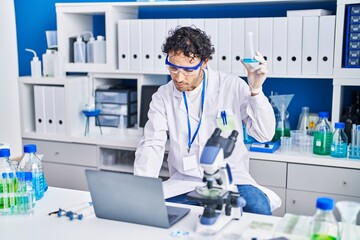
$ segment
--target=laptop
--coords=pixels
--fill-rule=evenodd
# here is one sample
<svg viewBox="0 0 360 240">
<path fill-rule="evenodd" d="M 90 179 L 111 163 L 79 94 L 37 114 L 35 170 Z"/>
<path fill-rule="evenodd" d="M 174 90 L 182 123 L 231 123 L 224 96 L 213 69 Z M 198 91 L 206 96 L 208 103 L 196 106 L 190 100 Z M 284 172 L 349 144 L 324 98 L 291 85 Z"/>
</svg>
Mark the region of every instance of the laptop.
<svg viewBox="0 0 360 240">
<path fill-rule="evenodd" d="M 166 206 L 164 198 L 161 179 L 155 178 L 137 176 L 130 174 L 115 172 L 102 171 L 86 169 L 85 171 L 94 209 L 95 215 L 99 218 L 126 222 L 165 228 L 169 228 L 180 220 L 189 213 L 190 209 L 170 206 Z"/>
</svg>

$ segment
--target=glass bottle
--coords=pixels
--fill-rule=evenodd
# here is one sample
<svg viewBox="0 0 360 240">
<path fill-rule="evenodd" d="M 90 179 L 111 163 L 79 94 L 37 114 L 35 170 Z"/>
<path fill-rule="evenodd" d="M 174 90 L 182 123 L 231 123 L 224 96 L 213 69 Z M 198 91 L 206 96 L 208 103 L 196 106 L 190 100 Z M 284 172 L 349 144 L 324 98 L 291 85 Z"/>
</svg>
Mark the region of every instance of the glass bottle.
<svg viewBox="0 0 360 240">
<path fill-rule="evenodd" d="M 352 94 L 352 98 L 353 116 L 354 114 L 357 118 L 358 122 L 354 123 L 356 124 L 360 124 L 359 119 L 360 121 L 360 91 L 353 91 Z"/>
<path fill-rule="evenodd" d="M 319 120 L 315 126 L 315 130 L 313 134 L 314 138 L 313 143 L 313 153 L 319 155 L 329 155 L 330 153 L 330 147 L 333 139 L 332 128 L 327 119 L 328 119 L 328 112 L 319 112 Z"/>
<path fill-rule="evenodd" d="M 315 214 L 311 223 L 310 234 L 311 240 L 334 240 L 339 239 L 339 232 L 338 225 L 333 213 L 334 203 L 333 199 L 324 197 L 317 198 L 316 206 L 317 210 Z"/>
<path fill-rule="evenodd" d="M 41 164 L 40 160 L 36 154 L 37 149 L 35 144 L 27 144 L 29 145 L 24 145 L 24 156 L 20 163 L 18 167 L 18 171 L 23 172 L 25 172 L 25 179 L 30 179 L 29 174 L 32 175 L 32 184 L 34 189 L 35 195 L 36 200 L 40 200 L 43 196 L 45 191 L 47 190 L 47 186 L 42 168 L 42 164 Z"/>
<path fill-rule="evenodd" d="M 347 151 L 348 139 L 344 131 L 345 125 L 346 124 L 342 122 L 338 122 L 336 123 L 335 124 L 335 130 L 333 136 L 333 138 L 330 150 L 330 154 L 332 157 L 345 158 L 346 158 L 347 154 Z"/>
<path fill-rule="evenodd" d="M 15 170 L 12 165 L 9 158 L 10 156 L 10 149 L 5 148 L 0 150 L 0 194 L 4 194 L 15 193 L 17 190 L 17 179 L 13 177 L 15 174 Z M 15 198 L 13 197 L 8 197 L 2 196 L 4 197 L 0 197 L 0 209 L 3 209 L 5 212 L 11 209 L 15 204 Z"/>
<path fill-rule="evenodd" d="M 299 117 L 298 123 L 297 130 L 304 130 L 307 134 L 309 130 L 309 107 L 304 106 L 303 108 L 302 106 L 302 111 Z"/>
<path fill-rule="evenodd" d="M 354 124 L 358 124 L 359 122 L 359 121 L 358 117 L 354 114 L 353 110 L 353 106 L 346 106 L 345 109 L 345 114 L 340 118 L 340 122 L 344 122 L 345 124 L 345 134 L 346 134 L 348 139 L 348 143 L 351 143 L 352 135 L 352 125 Z"/>
</svg>

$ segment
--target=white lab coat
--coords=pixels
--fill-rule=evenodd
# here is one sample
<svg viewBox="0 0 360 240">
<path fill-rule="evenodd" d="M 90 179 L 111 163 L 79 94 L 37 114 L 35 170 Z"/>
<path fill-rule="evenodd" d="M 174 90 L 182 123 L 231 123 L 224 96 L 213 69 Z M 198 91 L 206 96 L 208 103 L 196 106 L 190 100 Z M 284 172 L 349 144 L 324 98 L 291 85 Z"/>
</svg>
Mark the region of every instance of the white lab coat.
<svg viewBox="0 0 360 240">
<path fill-rule="evenodd" d="M 207 75 L 203 116 L 202 121 L 197 137 L 192 145 L 190 155 L 187 151 L 188 143 L 188 129 L 187 114 L 182 93 L 177 90 L 172 81 L 160 87 L 157 92 L 153 95 L 148 114 L 149 119 L 144 128 L 144 134 L 137 148 L 134 166 L 134 174 L 143 176 L 158 177 L 162 165 L 166 142 L 169 136 L 168 166 L 171 178 L 186 180 L 202 181 L 203 171 L 200 166 L 199 161 L 202 150 L 210 136 L 221 121 L 217 120 L 220 111 L 226 111 L 228 116 L 233 114 L 236 129 L 239 133 L 238 140 L 231 155 L 226 159 L 232 169 L 234 184 L 250 184 L 259 188 L 268 196 L 272 211 L 281 205 L 281 200 L 275 193 L 270 190 L 258 185 L 249 173 L 249 160 L 248 151 L 243 141 L 242 121 L 246 122 L 246 129 L 248 133 L 259 141 L 270 141 L 275 131 L 275 119 L 272 107 L 268 100 L 263 93 L 251 97 L 249 87 L 244 80 L 234 75 L 215 71 L 209 67 L 205 70 Z M 197 128 L 200 118 L 189 103 L 189 114 L 192 136 Z M 198 166 L 190 169 L 184 162 L 184 156 L 195 155 Z M 222 136 L 228 137 L 231 131 L 222 132 Z"/>
</svg>

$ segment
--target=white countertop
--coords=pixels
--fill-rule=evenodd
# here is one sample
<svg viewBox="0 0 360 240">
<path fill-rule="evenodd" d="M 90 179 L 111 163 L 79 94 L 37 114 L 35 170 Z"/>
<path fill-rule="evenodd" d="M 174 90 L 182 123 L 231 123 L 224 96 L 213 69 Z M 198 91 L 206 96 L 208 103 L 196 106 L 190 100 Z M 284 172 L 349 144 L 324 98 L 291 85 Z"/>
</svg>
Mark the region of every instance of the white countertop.
<svg viewBox="0 0 360 240">
<path fill-rule="evenodd" d="M 223 239 L 231 233 L 235 233 L 240 234 L 246 229 L 252 220 L 263 221 L 276 224 L 280 218 L 253 214 L 246 214 L 238 221 L 233 221 L 220 232 L 214 236 L 199 236 L 194 233 L 196 223 L 199 215 L 204 208 L 186 205 L 191 208 L 191 211 L 186 217 L 169 229 L 165 229 L 115 221 L 100 219 L 92 215 L 81 220 L 70 221 L 67 217 L 48 216 L 48 213 L 58 210 L 59 207 L 64 208 L 71 207 L 91 200 L 89 192 L 50 187 L 46 193 L 43 199 L 39 201 L 35 207 L 33 215 L 17 216 L 0 216 L 0 224 L 1 228 L 0 235 L 0 239 L 15 239 L 40 240 L 85 239 L 89 240 L 94 239 L 111 239 L 138 240 L 143 239 L 150 240 L 155 239 L 159 240 L 166 239 L 197 239 Z M 176 231 L 190 232 L 186 238 L 177 238 L 170 235 Z M 168 204 L 172 206 L 177 204 Z"/>
</svg>

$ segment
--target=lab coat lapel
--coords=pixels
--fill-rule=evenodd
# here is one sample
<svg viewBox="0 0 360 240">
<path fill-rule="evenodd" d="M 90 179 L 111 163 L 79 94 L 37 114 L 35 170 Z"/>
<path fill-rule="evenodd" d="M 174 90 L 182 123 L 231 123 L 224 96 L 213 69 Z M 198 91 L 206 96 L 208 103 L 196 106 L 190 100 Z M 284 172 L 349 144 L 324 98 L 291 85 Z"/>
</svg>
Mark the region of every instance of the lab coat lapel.
<svg viewBox="0 0 360 240">
<path fill-rule="evenodd" d="M 215 105 L 215 101 L 218 97 L 219 92 L 220 88 L 220 77 L 218 76 L 218 72 L 213 71 L 208 65 L 207 68 L 207 86 L 205 96 L 205 102 L 204 111 L 205 113 L 212 109 Z"/>
</svg>

